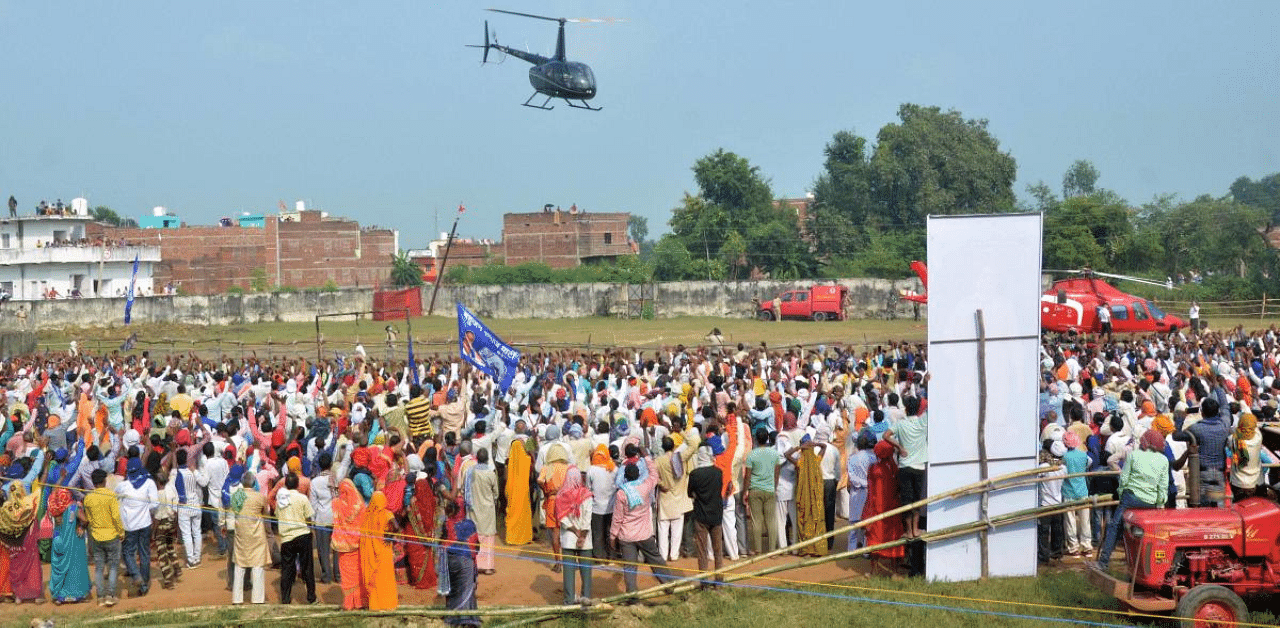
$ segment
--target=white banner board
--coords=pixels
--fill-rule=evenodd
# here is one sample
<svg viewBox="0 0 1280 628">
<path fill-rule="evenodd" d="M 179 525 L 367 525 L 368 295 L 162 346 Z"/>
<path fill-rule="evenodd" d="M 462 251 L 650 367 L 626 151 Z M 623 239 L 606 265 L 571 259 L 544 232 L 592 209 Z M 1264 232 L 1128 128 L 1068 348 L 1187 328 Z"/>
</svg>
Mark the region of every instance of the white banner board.
<svg viewBox="0 0 1280 628">
<path fill-rule="evenodd" d="M 978 445 L 979 381 L 977 310 L 984 312 L 987 399 L 985 425 L 988 478 L 1036 466 L 1038 445 L 1038 369 L 1042 215 L 1037 213 L 960 216 L 929 216 L 927 229 L 929 372 L 928 398 L 929 439 L 928 494 L 934 495 L 980 480 Z M 1035 522 L 994 529 L 989 535 L 990 576 L 1034 576 L 1037 568 Z M 977 534 L 928 544 L 927 571 L 929 579 L 949 581 L 977 579 L 981 576 L 981 557 Z M 936 530 L 981 520 L 979 495 L 933 504 L 928 509 L 927 529 Z M 1029 486 L 991 493 L 988 504 L 989 517 L 1037 507 L 1037 488 Z"/>
</svg>

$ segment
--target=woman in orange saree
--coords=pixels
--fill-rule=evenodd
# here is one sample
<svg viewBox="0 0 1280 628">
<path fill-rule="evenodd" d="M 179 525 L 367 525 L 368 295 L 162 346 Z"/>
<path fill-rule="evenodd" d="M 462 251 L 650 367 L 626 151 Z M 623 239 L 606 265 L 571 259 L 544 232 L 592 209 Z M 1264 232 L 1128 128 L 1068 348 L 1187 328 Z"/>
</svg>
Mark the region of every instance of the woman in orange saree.
<svg viewBox="0 0 1280 628">
<path fill-rule="evenodd" d="M 333 502 L 334 519 L 331 540 L 332 547 L 337 556 L 337 562 L 343 596 L 342 608 L 346 610 L 360 609 L 365 608 L 366 604 L 361 573 L 360 540 L 360 527 L 364 512 L 364 503 L 351 479 L 344 479 L 339 486 L 338 498 Z"/>
<path fill-rule="evenodd" d="M 522 440 L 512 439 L 507 464 L 507 479 L 505 487 L 506 491 L 507 507 L 505 521 L 505 540 L 508 545 L 523 545 L 531 542 L 533 537 L 532 526 L 532 509 L 530 500 L 529 483 L 531 467 L 531 459 Z"/>
<path fill-rule="evenodd" d="M 366 508 L 361 521 L 359 546 L 361 573 L 361 579 L 369 610 L 394 610 L 398 605 L 398 593 L 394 568 L 392 544 L 386 534 L 395 531 L 394 516 L 386 507 L 387 500 L 385 494 L 376 490 Z"/>
</svg>

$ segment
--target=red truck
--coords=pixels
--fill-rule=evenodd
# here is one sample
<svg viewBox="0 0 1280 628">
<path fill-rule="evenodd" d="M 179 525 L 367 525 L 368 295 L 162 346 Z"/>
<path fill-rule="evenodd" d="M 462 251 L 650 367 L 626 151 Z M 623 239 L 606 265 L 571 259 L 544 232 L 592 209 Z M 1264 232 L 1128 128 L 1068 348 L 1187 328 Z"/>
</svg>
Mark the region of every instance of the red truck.
<svg viewBox="0 0 1280 628">
<path fill-rule="evenodd" d="M 759 302 L 756 317 L 764 321 L 772 321 L 779 317 L 783 319 L 801 319 L 818 321 L 835 320 L 845 320 L 845 307 L 848 297 L 848 288 L 837 285 L 822 285 L 804 289 L 790 290 L 782 293 L 775 299 Z"/>
</svg>

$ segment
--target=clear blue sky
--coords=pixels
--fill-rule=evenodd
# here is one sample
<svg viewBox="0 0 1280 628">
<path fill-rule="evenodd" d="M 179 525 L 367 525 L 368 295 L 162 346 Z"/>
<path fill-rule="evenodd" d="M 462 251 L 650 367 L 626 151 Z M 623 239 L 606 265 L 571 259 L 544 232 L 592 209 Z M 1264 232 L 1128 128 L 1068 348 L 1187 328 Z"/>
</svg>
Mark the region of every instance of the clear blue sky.
<svg viewBox="0 0 1280 628">
<path fill-rule="evenodd" d="M 546 0 L 492 5 L 415 0 L 354 2 L 307 1 L 130 2 L 0 0 L 0 199 L 14 193 L 23 206 L 81 195 L 133 217 L 162 204 L 196 225 L 242 211 L 274 211 L 278 200 L 303 200 L 337 215 L 401 230 L 402 246 L 421 246 L 450 220 L 459 201 L 468 206 L 460 234 L 497 238 L 503 212 L 538 210 L 544 203 L 645 215 L 654 234 L 665 231 L 671 208 L 694 186 L 690 166 L 719 146 L 747 157 L 770 178 L 776 196 L 802 196 L 821 171 L 823 145 L 840 129 L 872 137 L 904 101 L 957 109 L 970 118 L 987 118 L 994 135 L 1018 161 L 1017 192 L 1042 179 L 1056 189 L 1073 159 L 1091 159 L 1102 173 L 1100 184 L 1139 204 L 1160 193 L 1221 195 L 1238 175 L 1262 176 L 1280 169 L 1276 131 L 1280 129 L 1279 1 L 1261 0 L 1228 2 L 767 2 L 709 3 Z M 628 18 L 624 24 L 568 27 L 568 55 L 591 64 L 599 80 L 598 113 L 558 106 L 549 113 L 519 106 L 532 91 L 523 61 L 480 67 L 479 51 L 462 45 L 480 42 L 486 17 L 503 43 L 548 54 L 554 45 L 555 24 L 484 12 L 483 5 L 551 15 Z"/>
</svg>

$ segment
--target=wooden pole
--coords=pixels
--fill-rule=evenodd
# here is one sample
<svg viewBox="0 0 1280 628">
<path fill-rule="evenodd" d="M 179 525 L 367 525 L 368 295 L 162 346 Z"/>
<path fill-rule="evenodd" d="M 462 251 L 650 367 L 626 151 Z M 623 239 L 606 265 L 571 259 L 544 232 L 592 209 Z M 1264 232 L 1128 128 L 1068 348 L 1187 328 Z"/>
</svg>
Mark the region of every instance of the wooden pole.
<svg viewBox="0 0 1280 628">
<path fill-rule="evenodd" d="M 442 281 L 450 250 L 455 237 L 458 222 L 461 216 L 462 207 L 460 206 L 459 212 L 454 221 L 446 243 L 446 248 L 440 266 L 437 270 L 437 275 L 432 294 L 427 314 L 429 316 L 433 314 L 436 299 L 440 285 Z"/>
<path fill-rule="evenodd" d="M 978 309 L 975 313 L 977 336 L 978 404 L 978 420 L 977 431 L 980 480 L 986 480 L 988 476 L 988 461 L 985 438 L 987 395 L 984 313 L 982 309 Z M 983 582 L 990 578 L 988 530 L 984 528 L 978 535 L 980 547 L 980 577 Z M 981 496 L 980 515 L 983 521 L 987 522 L 989 518 L 989 491 L 984 491 Z"/>
<path fill-rule="evenodd" d="M 317 359 L 318 364 L 323 361 L 322 352 L 322 345 L 320 325 L 320 315 L 315 315 L 315 322 L 316 343 Z"/>
</svg>

